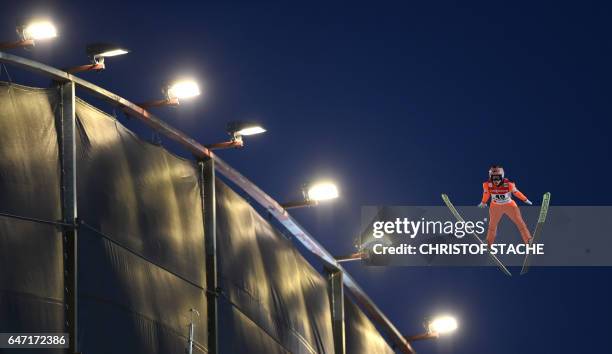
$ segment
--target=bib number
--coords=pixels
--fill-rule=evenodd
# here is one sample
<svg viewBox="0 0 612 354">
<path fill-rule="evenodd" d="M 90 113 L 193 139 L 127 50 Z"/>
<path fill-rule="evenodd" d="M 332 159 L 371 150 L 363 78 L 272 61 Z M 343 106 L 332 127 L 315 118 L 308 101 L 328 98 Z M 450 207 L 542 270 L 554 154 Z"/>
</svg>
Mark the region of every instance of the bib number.
<svg viewBox="0 0 612 354">
<path fill-rule="evenodd" d="M 495 194 L 493 197 L 494 200 L 493 201 L 497 203 L 506 203 L 510 201 L 510 197 L 509 197 L 508 193 L 504 194 Z"/>
</svg>

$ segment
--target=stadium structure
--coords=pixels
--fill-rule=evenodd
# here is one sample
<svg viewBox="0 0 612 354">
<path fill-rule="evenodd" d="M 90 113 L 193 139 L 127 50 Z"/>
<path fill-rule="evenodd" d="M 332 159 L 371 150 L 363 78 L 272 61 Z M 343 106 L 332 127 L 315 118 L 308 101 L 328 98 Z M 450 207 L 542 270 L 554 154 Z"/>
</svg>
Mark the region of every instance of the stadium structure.
<svg viewBox="0 0 612 354">
<path fill-rule="evenodd" d="M 415 353 L 411 345 L 330 253 L 291 216 L 284 207 L 207 148 L 131 101 L 67 72 L 29 59 L 0 52 L 0 62 L 8 66 L 28 70 L 53 80 L 48 88 L 32 88 L 9 82 L 0 82 L 0 333 L 40 332 L 44 333 L 65 332 L 69 334 L 69 349 L 48 349 L 47 353 L 338 353 Z M 80 97 L 91 97 L 129 115 L 188 150 L 194 159 L 184 159 L 138 137 L 113 117 Z M 299 252 L 302 248 L 314 254 L 321 263 L 313 265 Z"/>
</svg>

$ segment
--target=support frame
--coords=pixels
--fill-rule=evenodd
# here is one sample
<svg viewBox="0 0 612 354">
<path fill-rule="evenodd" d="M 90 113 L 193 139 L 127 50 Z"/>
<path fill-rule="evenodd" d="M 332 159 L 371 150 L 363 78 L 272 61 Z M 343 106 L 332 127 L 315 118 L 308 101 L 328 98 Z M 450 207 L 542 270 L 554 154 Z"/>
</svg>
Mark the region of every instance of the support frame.
<svg viewBox="0 0 612 354">
<path fill-rule="evenodd" d="M 218 286 L 217 249 L 216 220 L 216 199 L 215 176 L 215 161 L 210 158 L 205 158 L 198 163 L 199 167 L 202 205 L 204 224 L 205 262 L 206 286 L 207 308 L 207 320 L 208 354 L 217 354 L 219 350 L 218 345 L 218 295 L 219 291 Z"/>
<path fill-rule="evenodd" d="M 325 267 L 325 272 L 327 275 L 331 311 L 332 321 L 332 328 L 334 343 L 334 350 L 335 354 L 346 354 L 346 343 L 345 320 L 344 295 L 343 272 L 337 269 Z"/>
<path fill-rule="evenodd" d="M 71 81 L 57 83 L 60 96 L 58 111 L 58 116 L 61 182 L 61 196 L 62 222 L 71 226 L 63 227 L 62 245 L 63 249 L 65 320 L 65 328 L 69 335 L 68 354 L 78 353 L 78 233 L 76 229 L 78 213 L 77 202 L 76 167 L 76 123 L 75 100 L 75 84 Z"/>
</svg>

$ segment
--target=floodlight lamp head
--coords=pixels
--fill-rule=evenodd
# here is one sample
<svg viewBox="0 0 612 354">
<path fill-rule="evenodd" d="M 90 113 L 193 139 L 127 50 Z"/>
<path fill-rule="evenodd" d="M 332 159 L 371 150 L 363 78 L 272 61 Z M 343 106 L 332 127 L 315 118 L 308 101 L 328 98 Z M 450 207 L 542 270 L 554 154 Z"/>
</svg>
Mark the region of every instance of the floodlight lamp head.
<svg viewBox="0 0 612 354">
<path fill-rule="evenodd" d="M 226 129 L 228 133 L 232 138 L 232 140 L 237 141 L 242 141 L 242 137 L 251 135 L 260 134 L 267 131 L 259 124 L 255 122 L 234 121 L 227 124 L 227 128 Z"/>
<path fill-rule="evenodd" d="M 196 81 L 189 79 L 184 80 L 180 80 L 170 84 L 166 85 L 161 89 L 166 99 L 172 101 L 179 101 L 183 99 L 187 99 L 201 95 L 199 86 Z"/>
<path fill-rule="evenodd" d="M 457 320 L 453 317 L 448 315 L 443 315 L 445 316 L 440 316 L 430 321 L 427 326 L 428 332 L 435 334 L 445 334 L 450 333 L 456 330 L 458 326 Z"/>
<path fill-rule="evenodd" d="M 122 55 L 129 53 L 128 50 L 115 44 L 107 43 L 92 43 L 87 45 L 86 49 L 86 53 L 94 65 L 95 64 L 103 64 L 106 57 L 110 57 Z"/>
<path fill-rule="evenodd" d="M 306 200 L 316 202 L 329 200 L 338 198 L 339 194 L 336 186 L 333 182 L 329 181 L 323 181 L 307 185 L 303 188 L 303 192 Z"/>
<path fill-rule="evenodd" d="M 57 37 L 57 30 L 53 23 L 47 20 L 35 20 L 27 22 L 19 23 L 16 29 L 19 36 L 22 41 L 33 41 L 40 40 L 49 39 Z"/>
</svg>

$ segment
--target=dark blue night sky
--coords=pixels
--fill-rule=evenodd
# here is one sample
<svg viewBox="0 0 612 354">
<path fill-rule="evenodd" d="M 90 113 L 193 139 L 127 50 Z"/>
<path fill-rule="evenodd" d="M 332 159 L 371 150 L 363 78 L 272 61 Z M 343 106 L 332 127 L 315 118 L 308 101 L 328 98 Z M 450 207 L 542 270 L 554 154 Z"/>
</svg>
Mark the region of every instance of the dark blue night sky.
<svg viewBox="0 0 612 354">
<path fill-rule="evenodd" d="M 205 86 L 205 96 L 179 107 L 158 109 L 158 115 L 204 144 L 225 139 L 225 123 L 238 119 L 258 119 L 269 129 L 267 134 L 247 139 L 243 151 L 221 151 L 220 155 L 279 201 L 296 198 L 303 183 L 322 176 L 336 179 L 343 193 L 340 201 L 314 209 L 297 210 L 293 215 L 334 254 L 350 253 L 360 225 L 360 206 L 371 204 L 404 205 L 441 205 L 440 193 L 448 193 L 457 204 L 476 205 L 480 201 L 481 187 L 491 163 L 503 164 L 508 175 L 532 201 L 550 190 L 556 205 L 609 205 L 612 195 L 607 186 L 612 170 L 610 163 L 612 44 L 611 8 L 583 1 L 564 5 L 558 2 L 421 2 L 345 4 L 272 2 L 225 5 L 175 1 L 157 2 L 104 1 L 76 2 L 47 1 L 41 6 L 4 0 L 0 14 L 0 37 L 13 39 L 15 19 L 38 11 L 49 13 L 59 25 L 60 38 L 20 54 L 61 68 L 85 63 L 84 45 L 93 41 L 117 41 L 133 51 L 127 56 L 107 59 L 107 71 L 82 76 L 135 102 L 160 97 L 160 84 L 178 75 L 196 75 Z M 452 337 L 414 345 L 422 353 L 608 353 L 612 293 L 610 268 L 534 268 L 527 276 L 508 278 L 494 268 L 436 269 L 368 268 L 358 263 L 348 265 L 348 270 L 399 328 L 407 334 L 421 332 L 423 317 L 445 310 L 456 314 L 462 327 Z M 8 69 L 16 82 L 45 85 L 18 71 Z M 121 117 L 130 128 L 138 125 Z M 151 133 L 138 128 L 147 140 Z M 609 229 L 600 236 L 609 238 Z"/>
</svg>

